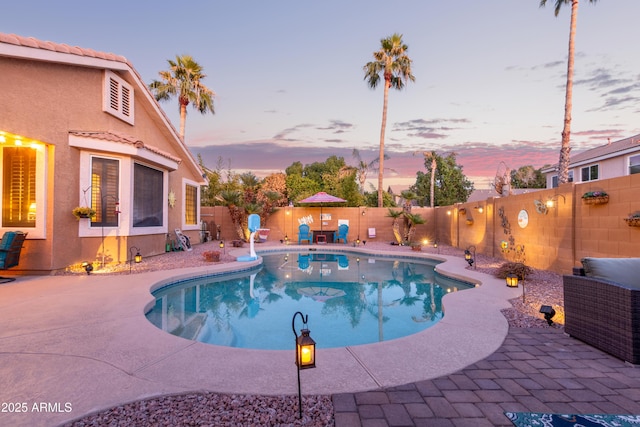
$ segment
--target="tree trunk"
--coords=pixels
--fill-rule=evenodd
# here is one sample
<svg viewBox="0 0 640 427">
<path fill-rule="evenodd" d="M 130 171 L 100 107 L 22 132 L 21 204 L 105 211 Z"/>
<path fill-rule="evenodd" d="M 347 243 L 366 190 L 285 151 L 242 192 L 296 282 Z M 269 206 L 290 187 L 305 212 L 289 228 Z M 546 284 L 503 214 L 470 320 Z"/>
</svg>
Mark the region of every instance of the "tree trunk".
<svg viewBox="0 0 640 427">
<path fill-rule="evenodd" d="M 566 94 L 565 101 L 564 124 L 562 134 L 562 142 L 559 159 L 558 172 L 558 180 L 559 184 L 568 182 L 568 172 L 570 160 L 570 153 L 571 147 L 570 142 L 572 103 L 572 94 L 574 67 L 575 49 L 575 37 L 577 22 L 578 4 L 579 0 L 572 0 L 569 45 L 567 72 Z"/>
<path fill-rule="evenodd" d="M 430 186 L 430 207 L 433 208 L 434 206 L 434 198 L 435 180 L 435 176 L 437 165 L 435 155 L 435 153 L 432 153 L 431 173 Z"/>
<path fill-rule="evenodd" d="M 383 207 L 383 186 L 384 164 L 384 145 L 386 125 L 387 115 L 388 95 L 391 82 L 385 77 L 384 95 L 382 121 L 380 136 L 379 161 L 378 186 L 378 207 Z"/>
<path fill-rule="evenodd" d="M 187 102 L 186 104 L 180 101 L 180 130 L 179 132 L 181 140 L 184 142 L 185 130 L 185 125 L 187 112 L 186 108 L 188 104 Z"/>
</svg>

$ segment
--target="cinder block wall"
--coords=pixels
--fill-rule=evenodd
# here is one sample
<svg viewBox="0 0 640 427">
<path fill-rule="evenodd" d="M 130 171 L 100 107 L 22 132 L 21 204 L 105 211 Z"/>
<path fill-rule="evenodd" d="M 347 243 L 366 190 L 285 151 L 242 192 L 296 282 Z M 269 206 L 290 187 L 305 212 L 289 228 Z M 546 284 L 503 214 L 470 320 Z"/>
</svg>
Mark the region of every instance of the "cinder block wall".
<svg viewBox="0 0 640 427">
<path fill-rule="evenodd" d="M 502 250 L 503 242 L 507 242 L 508 249 L 523 248 L 526 264 L 536 268 L 549 270 L 564 274 L 571 274 L 572 267 L 581 265 L 580 259 L 587 256 L 600 257 L 640 257 L 640 227 L 631 227 L 623 220 L 630 214 L 640 210 L 640 174 L 578 184 L 565 184 L 557 188 L 534 191 L 524 194 L 490 198 L 484 201 L 432 208 L 412 207 L 412 213 L 418 213 L 427 220 L 425 224 L 417 226 L 414 241 L 427 239 L 431 245 L 436 240 L 440 243 L 462 248 L 475 247 L 476 252 L 509 260 L 514 260 L 514 250 Z M 349 244 L 358 239 L 389 243 L 395 240 L 392 230 L 392 218 L 388 217 L 389 208 L 351 207 L 322 207 L 322 213 L 331 215 L 323 222 L 322 229 L 335 231 L 339 220 L 349 220 Z M 263 228 L 270 228 L 269 240 L 284 240 L 285 236 L 292 242 L 297 243 L 299 221 L 303 218 L 312 219 L 311 230 L 320 229 L 320 207 L 285 207 L 272 214 Z M 202 219 L 207 222 L 212 221 L 222 226 L 222 238 L 226 240 L 238 239 L 225 207 L 202 207 Z M 606 191 L 609 195 L 608 204 L 590 205 L 583 202 L 582 196 L 586 191 Z M 375 228 L 377 237 L 369 240 L 366 233 L 369 228 Z M 526 225 L 517 219 L 526 211 L 528 221 Z M 554 207 L 543 208 L 550 199 L 554 202 Z"/>
</svg>

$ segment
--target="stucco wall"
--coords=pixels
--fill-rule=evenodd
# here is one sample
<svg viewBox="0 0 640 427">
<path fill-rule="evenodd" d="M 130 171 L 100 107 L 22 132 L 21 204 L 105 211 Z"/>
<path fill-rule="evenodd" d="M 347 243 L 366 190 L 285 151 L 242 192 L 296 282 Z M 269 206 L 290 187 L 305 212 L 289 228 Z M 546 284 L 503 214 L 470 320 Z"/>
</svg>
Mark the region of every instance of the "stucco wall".
<svg viewBox="0 0 640 427">
<path fill-rule="evenodd" d="M 71 210 L 78 205 L 81 198 L 78 169 L 81 150 L 69 146 L 69 131 L 114 131 L 133 136 L 166 153 L 184 159 L 177 171 L 169 172 L 169 188 L 176 193 L 178 204 L 168 211 L 168 231 L 182 227 L 182 177 L 201 182 L 199 174 L 176 144 L 176 140 L 138 87 L 134 85 L 135 107 L 135 126 L 128 124 L 102 111 L 102 89 L 103 69 L 15 59 L 3 57 L 0 61 L 0 90 L 3 100 L 0 104 L 0 129 L 45 143 L 48 151 L 47 180 L 46 232 L 45 239 L 27 238 L 19 264 L 12 272 L 45 273 L 84 261 L 102 260 L 103 253 L 106 260 L 123 262 L 128 259 L 130 246 L 137 246 L 145 257 L 164 251 L 165 234 L 126 237 L 106 228 L 104 237 L 78 237 L 78 221 L 71 215 Z M 199 240 L 199 230 L 186 232 L 194 242 Z M 130 77 L 125 73 L 119 75 L 134 84 Z M 122 215 L 131 214 L 124 209 Z"/>
</svg>

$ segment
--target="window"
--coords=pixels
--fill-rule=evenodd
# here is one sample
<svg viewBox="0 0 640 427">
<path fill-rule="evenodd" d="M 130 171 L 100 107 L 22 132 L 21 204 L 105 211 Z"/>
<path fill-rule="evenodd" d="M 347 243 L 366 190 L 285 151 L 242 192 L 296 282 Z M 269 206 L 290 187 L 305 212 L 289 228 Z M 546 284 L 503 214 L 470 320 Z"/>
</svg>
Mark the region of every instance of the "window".
<svg viewBox="0 0 640 427">
<path fill-rule="evenodd" d="M 598 165 L 594 165 L 586 167 L 585 167 L 581 169 L 581 172 L 582 182 L 584 182 L 598 179 Z"/>
<path fill-rule="evenodd" d="M 559 184 L 558 177 L 559 176 L 555 175 L 553 176 L 552 177 L 552 188 L 557 188 Z M 569 171 L 568 172 L 568 182 L 573 182 L 574 178 L 574 174 L 572 170 L 571 170 Z"/>
<path fill-rule="evenodd" d="M 46 231 L 47 205 L 46 182 L 46 167 L 48 155 L 48 148 L 44 143 L 21 136 L 0 131 L 0 236 L 3 232 L 20 230 L 28 233 L 28 239 L 38 239 L 45 238 Z"/>
<path fill-rule="evenodd" d="M 186 184 L 185 189 L 185 225 L 197 225 L 197 207 L 198 199 L 197 197 L 198 187 L 191 185 Z"/>
<path fill-rule="evenodd" d="M 629 158 L 629 174 L 633 174 L 640 173 L 640 155 L 634 155 Z"/>
<path fill-rule="evenodd" d="M 132 86 L 128 84 L 125 80 L 119 77 L 114 73 L 110 71 L 105 71 L 104 77 L 103 100 L 103 111 L 113 115 L 118 118 L 132 125 L 134 124 L 134 94 Z"/>
<path fill-rule="evenodd" d="M 3 147 L 2 206 L 2 227 L 28 228 L 36 226 L 36 150 L 29 147 Z"/>
<path fill-rule="evenodd" d="M 159 170 L 148 167 L 138 163 L 134 163 L 133 202 L 133 227 L 142 227 L 163 226 L 163 202 L 164 198 L 163 193 L 163 172 Z"/>
<path fill-rule="evenodd" d="M 91 218 L 91 225 L 103 227 L 107 226 L 112 227 L 118 226 L 119 204 L 119 161 L 112 159 L 93 157 L 91 164 L 91 207 L 97 212 L 95 217 Z"/>
</svg>

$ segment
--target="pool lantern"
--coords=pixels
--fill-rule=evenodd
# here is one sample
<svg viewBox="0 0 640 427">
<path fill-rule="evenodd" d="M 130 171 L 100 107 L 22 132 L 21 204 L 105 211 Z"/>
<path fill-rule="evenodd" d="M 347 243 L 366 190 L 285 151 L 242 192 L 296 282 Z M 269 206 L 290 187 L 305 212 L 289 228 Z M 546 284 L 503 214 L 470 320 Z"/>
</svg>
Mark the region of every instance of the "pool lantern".
<svg viewBox="0 0 640 427">
<path fill-rule="evenodd" d="M 511 273 L 506 275 L 506 285 L 509 287 L 518 287 L 518 279 L 517 275 Z"/>
<path fill-rule="evenodd" d="M 308 319 L 308 315 L 306 316 L 299 311 L 294 314 L 292 321 L 292 328 L 295 338 L 296 358 L 298 389 L 299 411 L 299 418 L 302 419 L 301 381 L 300 383 L 300 370 L 303 369 L 315 368 L 315 341 L 311 338 L 309 329 L 306 327 Z M 295 319 L 299 314 L 303 322 L 303 326 L 298 335 L 295 328 Z"/>
</svg>

